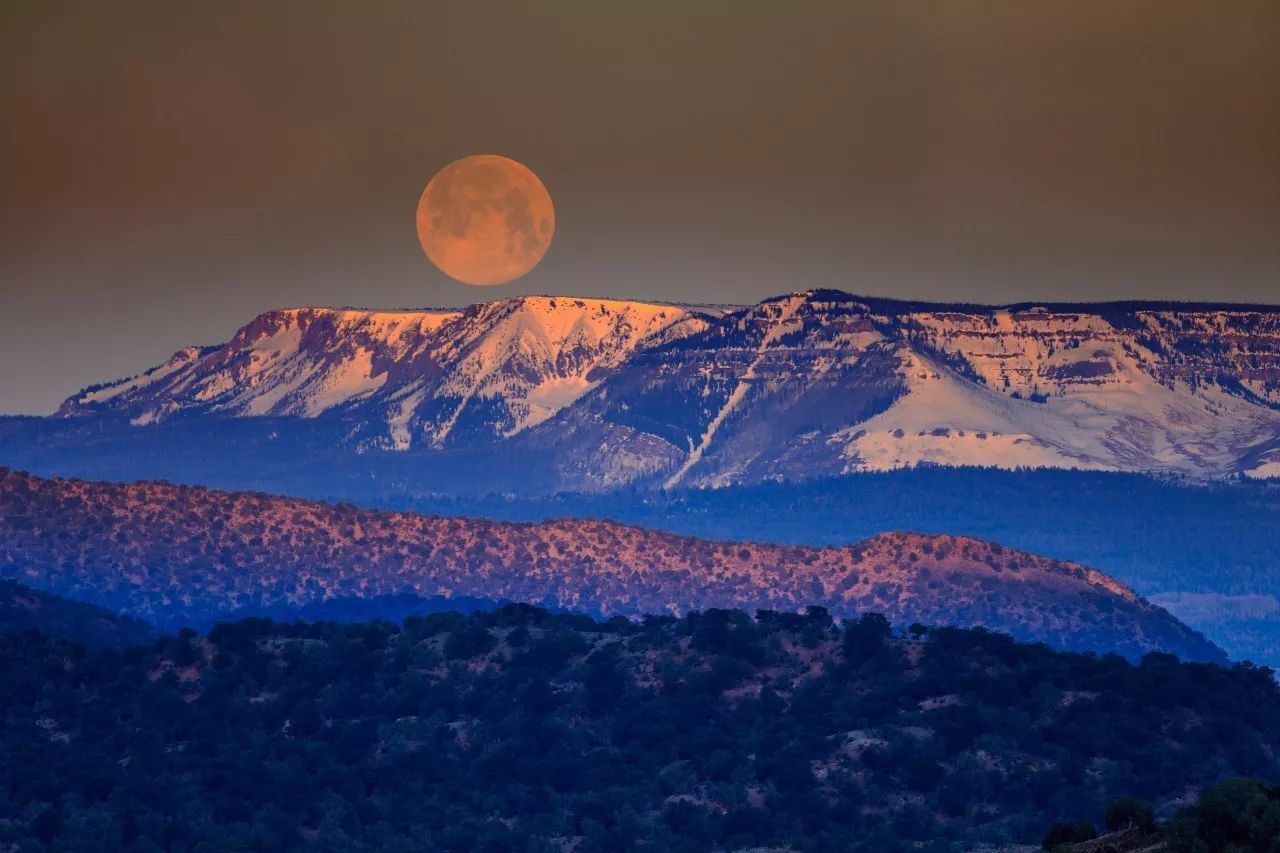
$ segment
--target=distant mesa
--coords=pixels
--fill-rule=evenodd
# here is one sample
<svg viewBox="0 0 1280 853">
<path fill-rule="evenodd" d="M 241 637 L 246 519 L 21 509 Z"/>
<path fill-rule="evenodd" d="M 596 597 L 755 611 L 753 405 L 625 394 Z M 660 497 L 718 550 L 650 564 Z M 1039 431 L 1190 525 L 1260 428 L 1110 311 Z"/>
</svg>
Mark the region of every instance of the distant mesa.
<svg viewBox="0 0 1280 853">
<path fill-rule="evenodd" d="M 571 297 L 514 297 L 451 311 L 386 312 L 309 308 L 273 311 L 254 319 L 223 346 L 185 350 L 141 375 L 88 389 L 66 400 L 56 418 L 5 429 L 29 429 L 31 440 L 69 463 L 111 457 L 126 476 L 155 475 L 149 448 L 163 446 L 166 471 L 190 480 L 190 468 L 217 453 L 222 441 L 254 456 L 260 471 L 285 471 L 296 464 L 298 442 L 310 434 L 327 453 L 367 460 L 384 453 L 413 456 L 441 491 L 467 490 L 490 457 L 523 460 L 485 472 L 485 489 L 518 493 L 727 486 L 923 466 L 1041 467 L 1146 473 L 1206 479 L 1280 476 L 1280 308 L 1143 303 L 985 307 L 906 303 L 809 290 L 734 309 Z M 151 429 L 139 443 L 129 430 Z"/>
</svg>

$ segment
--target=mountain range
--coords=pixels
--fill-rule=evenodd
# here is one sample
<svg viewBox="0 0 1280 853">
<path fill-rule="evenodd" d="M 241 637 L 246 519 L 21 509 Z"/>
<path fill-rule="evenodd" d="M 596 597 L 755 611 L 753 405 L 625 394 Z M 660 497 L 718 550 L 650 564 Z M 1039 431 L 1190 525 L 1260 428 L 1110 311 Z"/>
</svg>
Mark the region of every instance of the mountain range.
<svg viewBox="0 0 1280 853">
<path fill-rule="evenodd" d="M 677 614 L 714 607 L 792 611 L 815 604 L 840 617 L 879 611 L 896 624 L 984 626 L 1065 649 L 1118 652 L 1134 658 L 1150 650 L 1170 651 L 1190 660 L 1226 661 L 1221 649 L 1115 579 L 1091 569 L 965 537 L 886 532 L 849 547 L 823 548 L 709 541 L 609 522 L 584 520 L 514 523 L 385 512 L 249 493 L 231 493 L 163 483 L 115 484 L 43 479 L 0 468 L 0 574 L 32 586 L 133 614 L 162 625 L 209 621 L 223 614 L 403 594 L 533 602 L 603 615 Z"/>
<path fill-rule="evenodd" d="M 787 294 L 750 306 L 693 306 L 565 297 L 518 297 L 447 310 L 389 312 L 308 308 L 273 311 L 254 319 L 222 346 L 187 348 L 138 376 L 91 387 L 68 398 L 53 418 L 7 423 L 6 464 L 40 467 L 31 452 L 10 452 L 13 445 L 54 447 L 69 469 L 91 471 L 102 454 L 120 460 L 123 469 L 150 474 L 142 448 L 164 445 L 167 467 L 180 479 L 192 455 L 225 445 L 227 454 L 257 454 L 255 464 L 284 470 L 301 447 L 316 446 L 342 463 L 415 472 L 447 491 L 471 489 L 535 493 L 639 488 L 719 487 L 928 465 L 1062 468 L 1166 474 L 1206 479 L 1280 476 L 1280 307 L 1149 303 L 977 306 L 899 302 L 825 290 Z"/>
</svg>

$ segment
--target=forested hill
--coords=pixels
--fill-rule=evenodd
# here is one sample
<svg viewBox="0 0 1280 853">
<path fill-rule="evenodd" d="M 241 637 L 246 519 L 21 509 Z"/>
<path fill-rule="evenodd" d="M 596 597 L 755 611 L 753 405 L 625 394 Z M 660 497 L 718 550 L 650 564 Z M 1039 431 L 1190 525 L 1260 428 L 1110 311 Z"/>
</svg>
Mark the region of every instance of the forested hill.
<svg viewBox="0 0 1280 853">
<path fill-rule="evenodd" d="M 880 616 L 840 625 L 819 609 L 803 615 L 728 611 L 603 623 L 514 604 L 490 613 L 414 617 L 404 623 L 282 625 L 251 619 L 126 650 L 94 649 L 31 634 L 0 635 L 0 843 L 22 851 L 171 850 L 480 851 L 780 850 L 949 851 L 986 844 L 1036 844 L 1058 820 L 1101 820 L 1103 805 L 1119 794 L 1149 798 L 1163 814 L 1218 779 L 1240 774 L 1273 780 L 1280 776 L 1280 695 L 1269 670 L 1184 663 L 1156 653 L 1134 666 L 1120 658 L 1061 653 L 978 630 L 917 628 L 896 639 Z"/>
<path fill-rule="evenodd" d="M 896 624 L 980 625 L 1066 649 L 1112 651 L 1134 657 L 1157 648 L 1192 660 L 1225 661 L 1222 650 L 1119 582 L 1095 570 L 963 537 L 889 532 L 844 549 L 707 541 L 604 521 L 570 520 L 525 524 L 395 513 L 248 493 L 232 493 L 160 483 L 116 484 L 40 478 L 0 469 L 0 573 L 65 595 L 132 612 L 152 621 L 196 621 L 248 607 L 301 606 L 327 599 L 408 594 L 458 596 L 540 603 L 606 615 L 681 612 L 718 606 L 796 610 L 811 604 L 826 606 L 838 616 L 882 611 Z"/>
<path fill-rule="evenodd" d="M 125 646 L 148 642 L 156 636 L 153 628 L 145 622 L 85 603 L 70 600 L 8 580 L 0 580 L 0 633 L 18 632 L 31 630 L 92 645 Z"/>
<path fill-rule="evenodd" d="M 360 494 L 335 488 L 313 494 L 331 499 L 338 494 L 368 505 L 421 512 L 530 521 L 564 517 L 601 518 L 710 539 L 754 538 L 770 542 L 824 546 L 850 544 L 889 528 L 965 535 L 1094 567 L 1124 582 L 1221 646 L 1234 659 L 1280 666 L 1280 499 L 1280 480 L 1206 484 L 1108 472 L 923 468 L 807 482 L 661 493 L 622 492 L 564 495 L 543 499 L 475 498 L 406 493 L 407 478 L 392 485 L 368 478 Z"/>
</svg>

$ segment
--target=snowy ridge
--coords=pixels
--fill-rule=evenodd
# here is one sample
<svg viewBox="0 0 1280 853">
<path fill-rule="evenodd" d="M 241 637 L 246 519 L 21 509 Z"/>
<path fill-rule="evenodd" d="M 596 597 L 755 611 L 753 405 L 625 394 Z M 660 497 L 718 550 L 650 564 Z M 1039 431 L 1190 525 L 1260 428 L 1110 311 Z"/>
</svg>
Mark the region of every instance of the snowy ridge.
<svg viewBox="0 0 1280 853">
<path fill-rule="evenodd" d="M 242 416 L 267 415 L 316 416 L 335 407 L 366 397 L 383 387 L 395 366 L 412 363 L 421 356 L 432 333 L 459 314 L 448 312 L 385 312 L 308 308 L 296 308 L 265 313 L 238 331 L 228 344 L 205 351 L 187 347 L 161 366 L 138 378 L 70 398 L 59 411 L 63 416 L 108 408 L 133 411 L 135 423 L 154 423 L 179 411 L 196 410 Z"/>
<path fill-rule="evenodd" d="M 740 308 L 720 309 L 617 300 L 532 295 L 477 304 L 460 311 L 385 312 L 305 308 L 264 313 L 220 347 L 184 350 L 138 377 L 84 391 L 65 402 L 59 416 L 125 415 L 138 427 L 193 417 L 336 419 L 351 451 L 437 451 L 505 446 L 520 457 L 551 466 L 560 488 L 717 486 L 923 465 L 1040 466 L 1158 473 L 1207 478 L 1280 475 L 1280 309 L 1144 305 L 982 307 L 915 305 L 828 291 L 803 291 Z"/>
<path fill-rule="evenodd" d="M 917 314 L 908 321 L 908 339 L 926 344 L 905 350 L 900 371 L 908 393 L 888 411 L 834 438 L 838 441 L 860 431 L 843 450 L 855 468 L 879 470 L 920 464 L 973 465 L 999 459 L 1004 467 L 1030 466 L 1150 471 L 1212 477 L 1250 470 L 1239 464 L 1242 450 L 1264 448 L 1280 439 L 1276 406 L 1280 401 L 1280 312 L 1135 313 L 1139 329 L 1117 328 L 1100 315 L 1033 310 L 1021 312 L 997 311 L 987 314 Z M 948 369 L 947 358 L 964 370 Z"/>
<path fill-rule="evenodd" d="M 970 308 L 939 310 L 821 291 L 790 295 L 730 314 L 674 351 L 634 361 L 629 374 L 644 366 L 648 373 L 616 378 L 583 403 L 589 410 L 562 414 L 571 434 L 587 434 L 577 458 L 609 453 L 631 461 L 635 481 L 654 482 L 650 460 L 640 449 L 661 440 L 660 455 L 671 456 L 655 485 L 711 487 L 925 465 L 1070 468 L 1143 472 L 1206 478 L 1274 475 L 1280 462 L 1280 310 L 1123 310 L 1104 305 L 1092 310 Z M 632 426 L 639 406 L 645 406 L 643 431 L 591 433 L 583 427 L 592 423 Z M 590 475 L 568 479 L 567 489 L 599 488 Z"/>
<path fill-rule="evenodd" d="M 205 351 L 188 348 L 140 377 L 82 393 L 66 401 L 57 414 L 67 416 L 112 410 L 129 412 L 135 425 L 153 424 L 180 413 L 314 418 L 339 413 L 355 417 L 368 445 L 405 450 L 423 443 L 442 448 L 455 428 L 475 409 L 500 403 L 503 411 L 484 414 L 489 437 L 507 437 L 541 422 L 597 384 L 603 371 L 616 367 L 645 339 L 691 333 L 700 329 L 698 316 L 681 307 L 625 301 L 545 297 L 521 297 L 472 306 L 464 311 L 410 311 L 388 312 L 317 308 L 289 309 L 265 313 L 238 331 L 228 344 Z"/>
</svg>

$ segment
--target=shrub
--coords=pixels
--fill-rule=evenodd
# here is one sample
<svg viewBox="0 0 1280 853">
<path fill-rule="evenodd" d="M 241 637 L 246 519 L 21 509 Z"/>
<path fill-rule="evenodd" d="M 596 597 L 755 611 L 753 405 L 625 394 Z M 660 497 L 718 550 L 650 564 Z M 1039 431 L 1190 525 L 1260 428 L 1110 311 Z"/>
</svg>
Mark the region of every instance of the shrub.
<svg viewBox="0 0 1280 853">
<path fill-rule="evenodd" d="M 1042 849 L 1049 851 L 1069 850 L 1071 845 L 1097 838 L 1097 833 L 1092 824 L 1086 821 L 1076 823 L 1070 822 L 1058 822 L 1052 825 L 1042 842 Z"/>
<path fill-rule="evenodd" d="M 1131 797 L 1123 797 L 1110 801 L 1105 812 L 1105 826 L 1109 833 L 1129 829 L 1137 829 L 1147 833 L 1155 828 L 1155 815 L 1153 807 L 1146 801 Z"/>
</svg>

